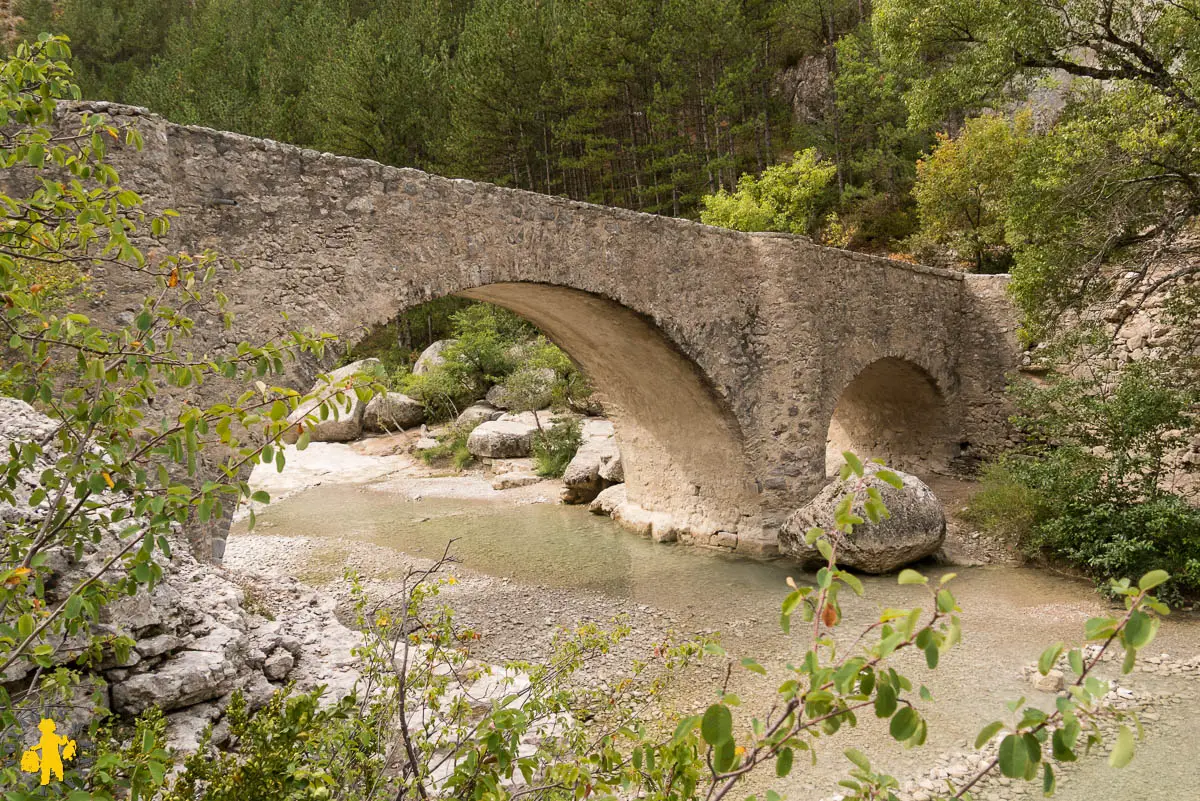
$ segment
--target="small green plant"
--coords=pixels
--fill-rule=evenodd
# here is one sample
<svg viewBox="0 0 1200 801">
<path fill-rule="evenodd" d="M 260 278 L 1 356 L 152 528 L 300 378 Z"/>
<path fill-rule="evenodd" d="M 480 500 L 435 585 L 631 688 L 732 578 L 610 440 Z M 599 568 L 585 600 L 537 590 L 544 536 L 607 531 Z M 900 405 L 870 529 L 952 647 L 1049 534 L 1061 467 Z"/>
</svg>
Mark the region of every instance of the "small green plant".
<svg viewBox="0 0 1200 801">
<path fill-rule="evenodd" d="M 438 438 L 438 446 L 420 451 L 420 457 L 427 465 L 441 464 L 448 459 L 456 471 L 465 470 L 474 460 L 474 456 L 470 452 L 467 445 L 470 434 L 479 423 L 455 423 L 448 427 Z"/>
<path fill-rule="evenodd" d="M 558 420 L 551 427 L 542 429 L 535 433 L 533 445 L 533 456 L 538 476 L 560 478 L 582 443 L 582 426 L 578 419 L 572 417 Z"/>
</svg>

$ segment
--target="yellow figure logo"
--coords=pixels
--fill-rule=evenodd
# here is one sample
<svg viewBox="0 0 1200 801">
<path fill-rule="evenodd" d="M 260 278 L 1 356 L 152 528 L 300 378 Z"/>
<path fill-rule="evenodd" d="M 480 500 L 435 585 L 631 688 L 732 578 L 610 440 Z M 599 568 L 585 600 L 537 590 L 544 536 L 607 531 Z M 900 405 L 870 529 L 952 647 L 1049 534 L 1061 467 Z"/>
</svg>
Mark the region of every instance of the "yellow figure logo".
<svg viewBox="0 0 1200 801">
<path fill-rule="evenodd" d="M 57 734 L 55 721 L 48 719 L 42 719 L 38 726 L 41 736 L 38 743 L 23 753 L 20 765 L 22 770 L 29 773 L 41 772 L 41 786 L 49 785 L 52 773 L 59 782 L 63 779 L 63 760 L 72 761 L 76 752 L 76 742 L 64 736 Z"/>
</svg>

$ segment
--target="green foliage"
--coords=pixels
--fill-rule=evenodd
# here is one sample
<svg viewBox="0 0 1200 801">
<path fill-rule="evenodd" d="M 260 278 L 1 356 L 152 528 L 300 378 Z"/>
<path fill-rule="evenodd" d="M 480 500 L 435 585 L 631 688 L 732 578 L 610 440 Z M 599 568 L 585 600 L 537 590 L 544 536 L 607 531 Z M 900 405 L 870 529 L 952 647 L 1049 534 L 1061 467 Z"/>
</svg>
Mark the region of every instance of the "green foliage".
<svg viewBox="0 0 1200 801">
<path fill-rule="evenodd" d="M 1168 456 L 1184 442 L 1184 432 L 1190 428 L 1196 389 L 1180 387 L 1177 377 L 1153 363 L 1133 363 L 1109 386 L 1090 380 L 1053 377 L 1044 388 L 1025 384 L 1015 393 L 1024 415 L 1018 420 L 1028 441 L 1023 451 L 1008 456 L 985 473 L 982 491 L 971 502 L 971 515 L 983 527 L 1012 537 L 1029 552 L 1063 560 L 1102 580 L 1166 568 L 1176 577 L 1171 592 L 1193 594 L 1200 590 L 1200 512 L 1167 490 Z"/>
<path fill-rule="evenodd" d="M 433 465 L 441 463 L 448 460 L 455 470 L 460 471 L 469 466 L 475 460 L 467 446 L 468 436 L 479 423 L 454 423 L 438 436 L 438 446 L 420 451 L 420 457 L 426 464 Z"/>
<path fill-rule="evenodd" d="M 746 174 L 739 180 L 737 191 L 732 194 L 722 190 L 702 198 L 701 221 L 706 224 L 746 231 L 774 231 L 797 234 L 811 234 L 831 199 L 830 186 L 837 172 L 836 167 L 823 160 L 813 148 L 795 153 L 791 162 L 767 168 L 759 178 Z"/>
<path fill-rule="evenodd" d="M 16 0 L 15 15 L 20 18 L 20 34 L 32 41 L 43 31 L 52 31 L 67 36 L 72 43 L 71 64 L 75 67 L 76 79 L 84 95 L 90 98 L 120 99 L 128 89 L 129 82 L 146 69 L 165 46 L 171 24 L 186 13 L 190 4 L 187 0 Z"/>
<path fill-rule="evenodd" d="M 557 478 L 562 476 L 567 466 L 574 457 L 582 442 L 580 421 L 574 417 L 558 420 L 548 428 L 539 430 L 535 435 L 533 445 L 533 457 L 538 475 Z"/>
<path fill-rule="evenodd" d="M 1200 18 L 1194 0 L 1158 6 L 1149 14 L 1138 0 L 1069 0 L 1061 5 L 1020 3 L 1013 0 L 948 0 L 881 0 L 874 5 L 873 24 L 886 64 L 913 77 L 906 98 L 913 125 L 932 125 L 960 114 L 1023 99 L 1034 86 L 1061 83 L 1066 75 L 1066 109 L 1020 156 L 1004 226 L 1014 253 L 1014 294 L 1025 314 L 1030 339 L 1052 335 L 1063 312 L 1118 293 L 1105 267 L 1114 257 L 1130 256 L 1129 249 L 1150 242 L 1141 270 L 1146 271 L 1200 213 L 1200 187 L 1193 178 L 1200 169 L 1200 95 Z M 1165 281 L 1167 287 L 1184 275 Z"/>
<path fill-rule="evenodd" d="M 507 408 L 519 411 L 586 403 L 592 391 L 585 378 L 563 351 L 540 335 L 530 323 L 504 308 L 486 303 L 472 303 L 448 314 L 448 335 L 454 341 L 441 352 L 443 362 L 421 375 L 407 373 L 402 366 L 392 372 L 394 387 L 425 404 L 430 420 L 452 420 L 467 406 L 483 397 L 492 386 L 503 387 Z M 355 348 L 354 356 L 358 358 L 379 353 L 396 353 L 386 338 L 378 349 L 369 346 L 373 338 Z M 411 312 L 418 317 L 424 314 L 421 306 Z"/>
<path fill-rule="evenodd" d="M 368 357 L 379 359 L 392 376 L 398 376 L 411 370 L 421 352 L 436 341 L 453 337 L 453 314 L 477 302 L 457 296 L 448 296 L 432 300 L 402 312 L 396 319 L 368 330 L 349 350 L 342 360 L 345 364 Z"/>
<path fill-rule="evenodd" d="M 969 119 L 960 133 L 952 138 L 941 134 L 932 153 L 917 163 L 917 179 L 913 190 L 921 223 L 920 236 L 951 248 L 977 272 L 1003 272 L 1012 260 L 1005 231 L 1010 195 L 1020 157 L 1031 140 L 1031 116 L 1022 112 L 1013 119 L 994 114 Z"/>
<path fill-rule="evenodd" d="M 265 801 L 276 799 L 382 798 L 382 789 L 371 789 L 383 779 L 389 735 L 380 718 L 391 705 L 383 699 L 361 702 L 352 694 L 333 702 L 323 699 L 324 687 L 305 694 L 292 694 L 292 687 L 277 690 L 265 707 L 251 716 L 240 690 L 235 692 L 226 710 L 230 733 L 237 741 L 237 751 L 210 751 L 210 730 L 201 739 L 201 747 L 184 761 L 181 775 L 172 784 L 163 801 Z"/>
</svg>

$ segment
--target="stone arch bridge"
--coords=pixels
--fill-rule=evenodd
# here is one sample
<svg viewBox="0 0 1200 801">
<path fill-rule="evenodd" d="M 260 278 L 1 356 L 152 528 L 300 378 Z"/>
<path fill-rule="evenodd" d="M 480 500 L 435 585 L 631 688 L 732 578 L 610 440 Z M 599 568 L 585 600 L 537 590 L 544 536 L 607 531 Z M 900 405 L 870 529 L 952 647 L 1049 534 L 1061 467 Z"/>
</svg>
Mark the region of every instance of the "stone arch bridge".
<svg viewBox="0 0 1200 801">
<path fill-rule="evenodd" d="M 797 236 L 743 233 L 382 165 L 213 130 L 176 125 L 137 109 L 92 103 L 116 118 L 137 117 L 146 147 L 111 154 L 125 184 L 143 194 L 148 206 L 179 211 L 171 236 L 180 247 L 214 249 L 239 261 L 243 269 L 221 279 L 235 317 L 232 333 L 205 319 L 207 343 L 268 337 L 305 324 L 352 339 L 410 306 L 453 293 L 498 303 L 532 320 L 571 356 L 593 380 L 614 422 L 625 460 L 629 500 L 644 512 L 644 527 L 674 528 L 683 540 L 759 554 L 774 553 L 778 526 L 789 511 L 809 499 L 826 482 L 827 442 L 920 471 L 947 469 L 997 449 L 1007 437 L 1004 374 L 1015 365 L 1014 320 L 1000 278 L 966 275 L 819 246 Z M 133 309 L 145 289 L 122 276 L 100 276 L 107 314 Z"/>
</svg>

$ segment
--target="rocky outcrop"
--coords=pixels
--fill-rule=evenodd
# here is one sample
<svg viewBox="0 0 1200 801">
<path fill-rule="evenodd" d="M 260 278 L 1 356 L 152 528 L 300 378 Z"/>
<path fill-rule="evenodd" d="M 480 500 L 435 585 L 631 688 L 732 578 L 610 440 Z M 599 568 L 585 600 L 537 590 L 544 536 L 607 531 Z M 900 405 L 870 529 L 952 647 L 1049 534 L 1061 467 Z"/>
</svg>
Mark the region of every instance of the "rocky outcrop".
<svg viewBox="0 0 1200 801">
<path fill-rule="evenodd" d="M 504 490 L 517 488 L 534 484 L 539 482 L 543 479 L 534 473 L 519 471 L 514 471 L 501 474 L 494 477 L 491 482 L 492 488 L 496 490 Z"/>
<path fill-rule="evenodd" d="M 388 392 L 375 395 L 366 406 L 362 421 L 363 430 L 373 433 L 389 433 L 418 426 L 425 422 L 426 412 L 424 405 L 406 395 L 396 392 Z"/>
<path fill-rule="evenodd" d="M 43 442 L 44 454 L 32 465 L 30 470 L 16 475 L 16 485 L 11 489 L 16 501 L 15 505 L 0 500 L 0 523 L 13 523 L 33 517 L 41 517 L 49 508 L 49 501 L 43 500 L 36 509 L 27 505 L 31 495 L 38 486 L 37 476 L 46 469 L 50 468 L 58 454 L 53 442 L 49 441 L 57 427 L 56 423 L 21 400 L 0 395 L 0 452 L 6 460 L 10 445 L 33 441 Z"/>
<path fill-rule="evenodd" d="M 361 642 L 359 636 L 342 625 L 334 615 L 335 600 L 305 587 L 294 579 L 250 573 L 234 573 L 196 562 L 182 542 L 171 542 L 171 558 L 157 557 L 163 573 L 153 588 L 106 604 L 92 631 L 106 642 L 126 636 L 134 643 L 127 655 L 119 656 L 105 645 L 98 665 L 83 677 L 85 688 L 98 689 L 117 714 L 135 715 L 155 706 L 168 713 L 168 741 L 178 747 L 187 747 L 209 723 L 220 718 L 235 689 L 243 692 L 252 710 L 261 707 L 285 681 L 304 692 L 326 684 L 330 703 L 350 692 L 359 676 L 352 650 Z M 62 603 L 64 594 L 98 572 L 126 542 L 113 532 L 99 531 L 100 542 L 87 542 L 79 552 L 46 551 L 48 573 L 42 576 L 48 604 Z M 0 446 L 47 436 L 56 424 L 22 402 L 0 397 Z M 21 504 L 21 488 L 36 478 L 18 475 L 17 504 L 5 506 L 4 517 L 10 523 L 36 524 L 46 510 Z M 89 641 L 82 635 L 52 641 L 54 659 L 63 664 L 72 663 Z M 20 661 L 0 677 L 3 684 L 27 680 L 31 667 Z M 80 697 L 78 708 L 90 712 L 92 706 Z M 68 717 L 62 717 L 66 731 L 74 731 Z M 122 527 L 137 519 L 126 518 Z"/>
<path fill-rule="evenodd" d="M 481 458 L 516 458 L 530 456 L 536 426 L 514 420 L 496 420 L 483 423 L 476 427 L 468 437 L 467 448 L 472 455 Z"/>
<path fill-rule="evenodd" d="M 346 442 L 360 438 L 363 428 L 363 419 L 367 404 L 359 401 L 353 389 L 356 383 L 363 380 L 357 377 L 377 370 L 381 363 L 376 359 L 363 359 L 327 373 L 326 380 L 319 381 L 310 391 L 312 398 L 299 406 L 288 416 L 288 422 L 301 424 L 288 429 L 282 439 L 289 444 L 296 442 L 300 434 L 301 427 L 308 432 L 311 441 Z M 320 418 L 318 408 L 323 402 L 329 402 L 333 405 L 324 421 Z M 313 418 L 308 421 L 303 420 L 311 414 Z"/>
<path fill-rule="evenodd" d="M 434 342 L 423 351 L 412 368 L 412 374 L 417 375 L 424 375 L 445 362 L 443 351 L 450 346 L 458 342 L 454 339 L 442 339 Z"/>
<path fill-rule="evenodd" d="M 617 448 L 614 440 L 613 447 L 615 455 L 610 458 L 602 459 L 598 473 L 600 478 L 609 485 L 623 483 L 625 479 L 621 454 Z"/>
<path fill-rule="evenodd" d="M 569 504 L 590 503 L 607 486 L 613 482 L 605 479 L 601 474 L 603 470 L 615 475 L 616 470 L 610 466 L 619 462 L 620 456 L 615 440 L 613 425 L 610 421 L 598 419 L 587 419 L 582 424 L 582 444 L 564 471 L 563 480 L 565 487 L 562 494 L 563 502 Z"/>
<path fill-rule="evenodd" d="M 885 573 L 934 554 L 945 539 L 946 521 L 942 504 L 926 484 L 910 474 L 894 471 L 903 481 L 903 488 L 895 488 L 875 476 L 876 466 L 867 464 L 866 473 L 856 494 L 854 512 L 866 520 L 863 508 L 869 486 L 878 489 L 891 516 L 876 523 L 866 522 L 857 526 L 849 537 L 834 531 L 834 511 L 843 498 L 856 487 L 856 479 L 834 481 L 828 485 L 811 501 L 788 518 L 780 530 L 780 550 L 809 565 L 824 562 L 817 549 L 805 542 L 805 532 L 814 527 L 825 529 L 837 546 L 837 560 L 840 566 L 871 573 Z"/>
</svg>

